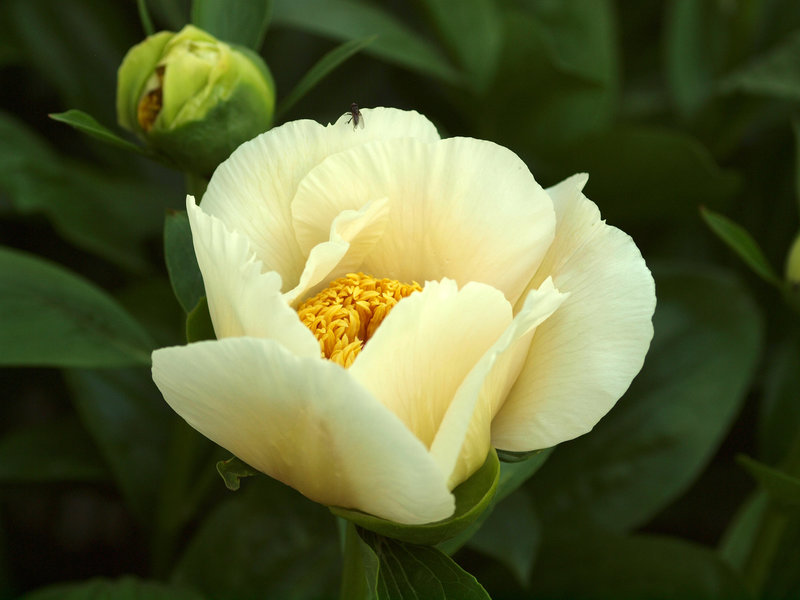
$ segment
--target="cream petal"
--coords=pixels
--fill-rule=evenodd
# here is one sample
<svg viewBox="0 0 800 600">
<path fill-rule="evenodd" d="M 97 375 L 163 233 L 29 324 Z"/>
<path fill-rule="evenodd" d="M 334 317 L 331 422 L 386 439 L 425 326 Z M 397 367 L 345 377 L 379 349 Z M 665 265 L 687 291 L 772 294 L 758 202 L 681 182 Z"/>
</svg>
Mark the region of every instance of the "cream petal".
<svg viewBox="0 0 800 600">
<path fill-rule="evenodd" d="M 463 380 L 485 352 L 497 339 L 512 320 L 511 306 L 499 291 L 481 283 L 469 283 L 460 290 L 452 279 L 439 282 L 427 282 L 422 292 L 415 293 L 400 301 L 391 311 L 350 367 L 350 374 L 393 412 L 429 447 L 433 442 L 443 417 Z"/>
<path fill-rule="evenodd" d="M 526 451 L 548 447 L 588 432 L 607 413 L 626 390 L 642 365 L 653 334 L 652 317 L 655 306 L 654 281 L 636 245 L 628 235 L 602 221 L 597 206 L 580 193 L 587 176 L 578 174 L 549 190 L 556 209 L 557 221 L 555 240 L 530 286 L 536 287 L 546 276 L 551 276 L 557 288 L 571 295 L 555 313 L 537 328 L 522 370 L 492 425 L 493 446 L 507 450 Z"/>
<path fill-rule="evenodd" d="M 188 195 L 186 205 L 191 227 L 196 257 L 203 277 L 211 317 L 217 338 L 245 336 L 272 338 L 299 356 L 319 357 L 319 345 L 313 335 L 299 320 L 296 313 L 285 301 L 280 293 L 281 277 L 275 272 L 262 273 L 262 264 L 256 258 L 247 238 L 237 233 L 228 231 L 220 220 L 204 213 L 195 203 L 194 198 Z"/>
<path fill-rule="evenodd" d="M 435 127 L 424 117 L 415 112 L 384 108 L 362 111 L 369 126 L 354 132 L 343 116 L 333 125 L 324 126 L 309 120 L 294 121 L 272 129 L 239 147 L 215 170 L 202 201 L 203 210 L 221 219 L 230 230 L 239 232 L 247 237 L 265 268 L 279 273 L 287 290 L 296 286 L 301 276 L 309 248 L 302 253 L 293 233 L 290 205 L 300 180 L 316 165 L 326 157 L 342 150 L 377 139 L 399 137 L 415 137 L 426 141 L 439 139 Z"/>
<path fill-rule="evenodd" d="M 471 281 L 479 281 L 501 290 L 512 303 L 516 301 L 535 272 L 553 237 L 555 217 L 550 197 L 536 182 L 525 165 L 513 152 L 490 142 L 465 138 L 454 138 L 426 144 L 414 139 L 398 139 L 362 145 L 329 157 L 307 175 L 300 183 L 292 205 L 292 212 L 298 241 L 305 250 L 327 238 L 331 221 L 343 210 L 356 208 L 374 197 L 389 197 L 391 212 L 385 234 L 364 262 L 364 270 L 375 276 L 395 278 L 401 281 L 455 279 L 461 286 Z"/>
<path fill-rule="evenodd" d="M 525 360 L 531 340 L 537 327 L 554 313 L 567 297 L 554 288 L 552 280 L 548 278 L 539 288 L 528 293 L 520 310 L 500 337 L 475 365 L 459 388 L 443 419 L 430 450 L 443 473 L 450 473 L 448 484 L 451 489 L 469 477 L 483 462 L 490 448 L 491 422 L 517 377 Z"/>
<path fill-rule="evenodd" d="M 368 254 L 383 234 L 387 224 L 389 213 L 388 199 L 383 198 L 369 202 L 358 210 L 345 210 L 336 217 L 332 224 L 328 241 L 316 245 L 310 252 L 303 272 L 297 286 L 284 295 L 285 303 L 293 304 L 314 293 L 332 280 L 358 270 L 366 254 Z"/>
<path fill-rule="evenodd" d="M 354 128 L 352 123 L 348 123 L 351 117 L 349 112 L 343 113 L 334 124 L 328 126 L 337 137 L 331 145 L 341 150 L 356 145 L 379 140 L 398 138 L 414 138 L 424 142 L 432 142 L 441 139 L 435 126 L 424 116 L 414 110 L 407 111 L 384 107 L 362 108 L 361 112 L 364 123 L 364 128 Z"/>
<path fill-rule="evenodd" d="M 421 442 L 395 416 L 369 394 L 344 369 L 329 361 L 296 357 L 275 341 L 250 338 L 228 338 L 221 340 L 161 349 L 153 353 L 153 378 L 170 406 L 195 429 L 255 468 L 295 488 L 319 503 L 357 509 L 398 522 L 411 524 L 432 522 L 452 515 L 455 500 L 446 487 L 445 479 Z"/>
</svg>

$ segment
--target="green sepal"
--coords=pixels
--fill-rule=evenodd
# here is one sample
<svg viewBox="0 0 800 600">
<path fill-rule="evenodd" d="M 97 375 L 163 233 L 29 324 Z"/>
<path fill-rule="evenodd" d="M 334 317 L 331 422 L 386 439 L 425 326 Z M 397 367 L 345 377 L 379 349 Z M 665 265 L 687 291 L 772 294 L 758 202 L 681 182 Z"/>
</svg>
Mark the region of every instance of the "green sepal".
<svg viewBox="0 0 800 600">
<path fill-rule="evenodd" d="M 216 469 L 224 481 L 226 487 L 232 491 L 237 491 L 240 487 L 240 479 L 247 477 L 254 476 L 258 473 L 248 465 L 236 457 L 232 457 L 229 459 L 216 462 Z"/>
<path fill-rule="evenodd" d="M 206 296 L 200 298 L 194 309 L 187 314 L 186 323 L 186 334 L 187 342 L 191 343 L 206 340 L 212 340 L 216 338 L 208 307 Z"/>
<path fill-rule="evenodd" d="M 420 525 L 404 525 L 355 510 L 336 507 L 329 507 L 332 513 L 353 523 L 362 528 L 387 537 L 418 545 L 435 545 L 455 536 L 475 522 L 490 504 L 497 488 L 500 472 L 500 465 L 496 452 L 492 449 L 483 465 L 468 479 L 453 490 L 456 501 L 455 513 L 450 517 L 437 522 Z"/>
</svg>

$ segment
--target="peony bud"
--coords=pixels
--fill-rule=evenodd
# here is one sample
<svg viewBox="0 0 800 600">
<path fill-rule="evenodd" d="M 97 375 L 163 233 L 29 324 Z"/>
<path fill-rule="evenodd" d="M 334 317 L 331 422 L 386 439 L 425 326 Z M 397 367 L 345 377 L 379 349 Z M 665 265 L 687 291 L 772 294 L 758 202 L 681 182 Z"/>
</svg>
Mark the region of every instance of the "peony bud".
<svg viewBox="0 0 800 600">
<path fill-rule="evenodd" d="M 258 55 L 244 48 L 231 46 L 188 24 L 179 33 L 161 32 L 151 36 L 129 50 L 118 71 L 117 112 L 120 125 L 136 134 L 154 149 L 175 162 L 181 169 L 201 175 L 209 175 L 237 146 L 270 128 L 274 107 L 274 83 L 268 69 Z"/>
</svg>

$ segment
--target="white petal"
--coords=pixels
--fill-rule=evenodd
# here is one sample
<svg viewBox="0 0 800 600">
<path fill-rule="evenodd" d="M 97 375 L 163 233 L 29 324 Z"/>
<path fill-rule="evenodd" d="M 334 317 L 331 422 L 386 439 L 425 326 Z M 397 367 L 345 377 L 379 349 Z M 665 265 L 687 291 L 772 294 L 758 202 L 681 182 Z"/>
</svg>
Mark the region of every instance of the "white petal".
<svg viewBox="0 0 800 600">
<path fill-rule="evenodd" d="M 499 291 L 484 284 L 469 283 L 460 290 L 452 279 L 439 282 L 427 282 L 424 290 L 401 300 L 391 311 L 350 367 L 350 373 L 392 411 L 428 446 L 433 442 L 442 420 L 461 383 L 480 358 L 497 339 L 512 319 L 511 306 Z"/>
<path fill-rule="evenodd" d="M 388 221 L 389 211 L 388 199 L 384 198 L 369 202 L 358 210 L 345 210 L 336 217 L 332 223 L 329 240 L 321 243 L 312 248 L 297 286 L 285 294 L 284 298 L 287 303 L 291 304 L 313 294 L 332 280 L 358 270 L 364 258 L 372 249 L 383 234 Z"/>
<path fill-rule="evenodd" d="M 438 462 L 443 473 L 450 473 L 448 485 L 452 488 L 462 482 L 482 464 L 490 448 L 490 433 L 492 420 L 515 381 L 525 360 L 531 340 L 537 327 L 555 312 L 569 294 L 561 294 L 553 287 L 552 280 L 548 279 L 536 290 L 532 290 L 526 297 L 522 308 L 500 337 L 482 357 L 463 382 L 445 416 L 431 448 L 431 453 Z"/>
<path fill-rule="evenodd" d="M 311 120 L 294 121 L 272 129 L 239 147 L 213 174 L 202 202 L 204 211 L 221 219 L 230 230 L 238 231 L 247 237 L 265 268 L 280 273 L 286 290 L 295 287 L 299 281 L 309 249 L 301 253 L 293 232 L 290 205 L 299 181 L 316 165 L 329 155 L 375 139 L 398 137 L 417 137 L 424 140 L 439 139 L 435 127 L 424 117 L 413 111 L 407 112 L 394 109 L 365 109 L 363 113 L 368 126 L 354 132 L 342 116 L 335 125 L 323 126 Z M 348 208 L 359 208 L 363 203 Z"/>
<path fill-rule="evenodd" d="M 400 281 L 454 279 L 462 286 L 472 280 L 486 283 L 502 291 L 512 303 L 516 301 L 535 272 L 553 237 L 555 218 L 551 199 L 536 182 L 522 161 L 512 152 L 493 143 L 466 138 L 453 138 L 427 144 L 413 139 L 399 139 L 362 145 L 329 157 L 307 175 L 299 186 L 291 208 L 300 247 L 307 250 L 327 237 L 331 221 L 343 210 L 356 208 L 372 198 L 388 197 L 391 205 L 389 224 L 383 237 L 366 259 L 363 270 L 375 276 L 392 278 Z"/>
<path fill-rule="evenodd" d="M 187 196 L 187 207 L 195 252 L 203 278 L 212 322 L 217 338 L 245 336 L 272 338 L 299 356 L 319 357 L 318 343 L 311 332 L 301 323 L 295 312 L 282 297 L 280 276 L 274 272 L 262 273 L 262 264 L 256 258 L 247 238 L 237 233 L 229 232 L 220 220 L 204 213 L 195 203 L 193 197 Z"/>
<path fill-rule="evenodd" d="M 587 432 L 609 411 L 625 391 L 641 367 L 653 334 L 652 317 L 655 306 L 654 282 L 637 247 L 627 234 L 601 221 L 597 206 L 580 193 L 586 177 L 578 174 L 549 191 L 555 203 L 557 218 L 556 237 L 531 286 L 538 286 L 538 282 L 551 275 L 558 290 L 571 293 L 569 297 L 555 313 L 537 328 L 524 367 L 492 426 L 494 447 L 515 451 L 525 451 L 548 447 Z"/>
<path fill-rule="evenodd" d="M 338 148 L 343 149 L 356 145 L 378 140 L 397 138 L 413 138 L 427 142 L 436 141 L 440 139 L 436 128 L 426 117 L 415 111 L 404 111 L 393 108 L 378 107 L 374 108 L 362 108 L 361 112 L 364 124 L 364 128 L 354 128 L 352 123 L 347 122 L 352 117 L 349 112 L 343 113 L 334 124 L 329 126 L 337 136 L 342 136 L 331 144 Z"/>
<path fill-rule="evenodd" d="M 252 466 L 284 482 L 320 503 L 357 509 L 402 523 L 426 523 L 451 516 L 455 501 L 446 486 L 445 479 L 421 442 L 389 411 L 366 392 L 345 370 L 330 361 L 295 357 L 274 341 L 249 338 L 229 338 L 222 340 L 161 349 L 153 353 L 153 378 L 170 406 L 193 427 Z"/>
</svg>

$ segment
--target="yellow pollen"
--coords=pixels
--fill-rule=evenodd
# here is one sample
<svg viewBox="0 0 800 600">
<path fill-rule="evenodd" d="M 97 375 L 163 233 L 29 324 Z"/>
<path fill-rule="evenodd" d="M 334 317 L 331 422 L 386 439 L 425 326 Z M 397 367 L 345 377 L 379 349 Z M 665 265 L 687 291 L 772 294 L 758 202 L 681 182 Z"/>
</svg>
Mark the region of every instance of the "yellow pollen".
<svg viewBox="0 0 800 600">
<path fill-rule="evenodd" d="M 312 332 L 319 341 L 322 357 L 327 358 L 345 367 L 349 367 L 391 309 L 403 298 L 423 288 L 417 283 L 405 284 L 393 279 L 376 279 L 362 273 L 352 273 L 330 283 L 329 287 L 302 303 L 297 310 L 300 319 Z"/>
</svg>

